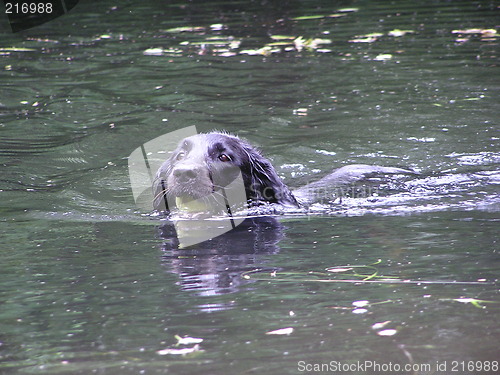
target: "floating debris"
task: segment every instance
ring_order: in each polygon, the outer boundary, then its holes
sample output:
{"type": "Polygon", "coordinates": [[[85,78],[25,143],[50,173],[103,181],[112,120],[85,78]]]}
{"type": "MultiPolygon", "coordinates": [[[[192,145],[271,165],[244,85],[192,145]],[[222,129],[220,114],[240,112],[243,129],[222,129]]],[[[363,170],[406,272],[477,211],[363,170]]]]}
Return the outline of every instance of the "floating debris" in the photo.
{"type": "Polygon", "coordinates": [[[378,330],[385,327],[388,324],[392,322],[389,320],[382,322],[375,323],[370,327],[374,330],[378,330]]]}
{"type": "Polygon", "coordinates": [[[365,300],[358,300],[360,301],[356,301],[352,302],[352,305],[356,307],[364,307],[370,304],[369,301],[365,300]]]}
{"type": "Polygon", "coordinates": [[[294,330],[294,328],[292,327],[286,327],[288,328],[284,328],[266,332],[266,335],[290,335],[294,330]]]}
{"type": "Polygon", "coordinates": [[[146,49],[143,53],[144,55],[155,56],[168,55],[173,56],[185,53],[203,55],[210,54],[222,57],[232,57],[237,55],[268,56],[276,53],[287,52],[300,52],[304,50],[312,51],[320,53],[331,53],[331,49],[321,48],[327,44],[331,44],[333,40],[322,38],[306,38],[302,36],[282,35],[270,35],[272,41],[260,48],[239,50],[243,41],[242,39],[238,39],[233,36],[211,35],[207,33],[212,31],[226,30],[228,27],[222,24],[213,24],[210,28],[196,27],[181,27],[164,30],[164,32],[173,33],[187,33],[192,32],[204,36],[197,40],[186,40],[179,42],[178,48],[170,48],[168,49],[160,47],[146,49]]]}
{"type": "MultiPolygon", "coordinates": [[[[424,137],[420,138],[414,137],[408,137],[407,139],[408,141],[425,142],[425,143],[434,142],[436,141],[436,138],[432,137],[424,137]]],[[[440,104],[439,106],[441,106],[440,104]]]]}
{"type": "Polygon", "coordinates": [[[201,350],[198,344],[197,344],[190,348],[183,348],[179,349],[175,348],[168,348],[155,352],[159,355],[186,355],[195,352],[202,351],[204,350],[201,350]]]}
{"type": "MultiPolygon", "coordinates": [[[[351,267],[334,267],[326,269],[327,272],[337,273],[346,272],[353,270],[353,268],[351,267]]],[[[326,153],[321,150],[319,151],[319,153],[326,153]]],[[[333,153],[334,156],[337,153],[333,153]]]]}
{"type": "Polygon", "coordinates": [[[310,16],[301,16],[292,18],[292,20],[306,20],[321,19],[326,17],[323,15],[312,15],[310,16]]]}
{"type": "Polygon", "coordinates": [[[50,39],[42,38],[28,37],[27,40],[39,42],[54,43],[61,43],[57,40],[54,40],[50,39]]]}
{"type": "Polygon", "coordinates": [[[182,54],[181,53],[184,51],[178,48],[170,48],[166,49],[160,48],[151,48],[144,51],[143,50],[143,54],[147,56],[160,56],[165,55],[169,56],[182,54]]]}
{"type": "Polygon", "coordinates": [[[349,42],[354,43],[371,43],[376,41],[385,34],[381,33],[369,33],[371,34],[360,35],[356,36],[352,39],[349,40],[349,42]]]}
{"type": "Polygon", "coordinates": [[[219,31],[224,30],[228,28],[226,25],[222,24],[212,24],[211,26],[210,24],[210,29],[214,31],[219,31]]]}
{"type": "Polygon", "coordinates": [[[149,48],[151,49],[146,49],[143,53],[144,55],[153,56],[158,56],[162,55],[164,51],[163,48],[149,48]]]}
{"type": "Polygon", "coordinates": [[[400,37],[406,35],[406,34],[415,33],[415,31],[413,30],[405,30],[395,29],[393,30],[388,32],[388,36],[396,37],[400,37]]]}
{"type": "Polygon", "coordinates": [[[292,20],[300,21],[301,20],[310,20],[328,18],[337,18],[346,16],[346,14],[338,13],[334,13],[336,14],[323,15],[319,15],[301,16],[292,18],[292,20]]]}
{"type": "Polygon", "coordinates": [[[356,37],[354,38],[349,40],[349,42],[354,43],[372,43],[378,40],[374,37],[370,37],[360,38],[356,37]]]}
{"type": "Polygon", "coordinates": [[[357,314],[363,314],[368,312],[368,310],[363,308],[357,308],[353,310],[352,309],[352,313],[357,314]]]}
{"type": "Polygon", "coordinates": [[[384,330],[379,331],[376,333],[380,336],[392,336],[396,334],[397,332],[397,330],[395,329],[386,329],[384,330]]]}
{"type": "Polygon", "coordinates": [[[284,50],[288,52],[295,51],[301,52],[304,48],[305,49],[312,51],[327,52],[331,52],[331,50],[319,49],[320,45],[333,43],[330,39],[316,38],[309,38],[307,39],[301,36],[297,37],[285,36],[272,36],[271,38],[277,41],[266,44],[267,45],[263,48],[268,47],[285,46],[284,50]]]}
{"type": "MultiPolygon", "coordinates": [[[[358,35],[353,38],[349,40],[349,42],[354,43],[372,43],[376,41],[381,37],[385,35],[382,33],[370,33],[368,34],[362,35],[358,35]]],[[[401,37],[407,34],[414,33],[416,32],[413,30],[405,30],[395,29],[393,30],[388,32],[387,35],[393,37],[401,37]]]]}
{"type": "Polygon", "coordinates": [[[303,116],[307,116],[308,112],[308,108],[296,108],[298,109],[294,109],[293,112],[294,115],[303,116]]]}
{"type": "Polygon", "coordinates": [[[265,46],[259,49],[249,50],[244,50],[240,51],[240,54],[255,55],[259,55],[268,56],[274,53],[278,53],[281,52],[281,48],[273,48],[270,46],[265,46]]]}
{"type": "Polygon", "coordinates": [[[491,37],[496,36],[497,32],[495,29],[488,29],[474,28],[470,28],[472,29],[456,30],[452,30],[453,35],[454,34],[480,34],[484,36],[488,36],[491,37]]]}
{"type": "Polygon", "coordinates": [[[271,39],[276,40],[292,40],[296,38],[295,36],[279,35],[270,35],[271,39]]]}
{"type": "Polygon", "coordinates": [[[37,51],[36,49],[19,47],[9,47],[5,48],[0,48],[0,51],[3,52],[26,52],[37,51]]]}
{"type": "Polygon", "coordinates": [[[492,301],[482,300],[477,299],[473,298],[466,298],[460,297],[462,298],[452,299],[452,300],[457,302],[464,303],[469,303],[478,308],[487,308],[480,303],[493,303],[492,301]]]}
{"type": "Polygon", "coordinates": [[[230,57],[238,55],[236,54],[238,53],[227,51],[221,52],[223,51],[218,51],[217,55],[221,57],[230,57]]]}
{"type": "Polygon", "coordinates": [[[187,336],[183,337],[179,336],[180,335],[176,335],[174,336],[177,340],[178,341],[176,345],[185,345],[198,344],[204,341],[203,340],[202,338],[195,338],[187,336]]]}
{"type": "Polygon", "coordinates": [[[333,42],[329,39],[313,38],[306,39],[301,36],[295,39],[294,39],[293,43],[298,52],[302,51],[302,49],[307,48],[305,49],[313,50],[317,49],[319,45],[324,44],[329,44],[333,42]]]}
{"type": "Polygon", "coordinates": [[[452,34],[456,34],[464,37],[458,38],[455,41],[458,43],[463,43],[469,41],[471,36],[475,35],[479,35],[482,41],[493,41],[498,37],[496,29],[489,29],[473,28],[470,29],[456,30],[452,30],[452,34]]]}
{"type": "Polygon", "coordinates": [[[360,9],[358,8],[342,8],[337,10],[338,12],[347,13],[356,12],[360,9]]]}
{"type": "Polygon", "coordinates": [[[392,59],[393,55],[391,54],[380,54],[373,58],[374,61],[386,61],[392,59]]]}
{"type": "Polygon", "coordinates": [[[205,31],[205,28],[200,26],[188,26],[184,27],[180,27],[172,28],[165,30],[164,31],[164,32],[173,33],[192,32],[201,32],[205,31]]]}

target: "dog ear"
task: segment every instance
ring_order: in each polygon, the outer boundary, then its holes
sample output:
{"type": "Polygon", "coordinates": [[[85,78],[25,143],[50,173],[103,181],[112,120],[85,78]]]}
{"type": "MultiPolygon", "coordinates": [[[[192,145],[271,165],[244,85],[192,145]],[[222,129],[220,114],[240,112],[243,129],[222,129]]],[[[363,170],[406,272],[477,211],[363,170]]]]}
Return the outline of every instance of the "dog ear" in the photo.
{"type": "Polygon", "coordinates": [[[249,158],[249,162],[242,167],[243,179],[247,178],[245,185],[247,188],[247,195],[250,200],[255,202],[264,201],[271,203],[287,204],[289,205],[298,206],[298,203],[290,190],[281,179],[278,175],[271,162],[260,154],[257,150],[250,146],[244,148],[249,158]]]}

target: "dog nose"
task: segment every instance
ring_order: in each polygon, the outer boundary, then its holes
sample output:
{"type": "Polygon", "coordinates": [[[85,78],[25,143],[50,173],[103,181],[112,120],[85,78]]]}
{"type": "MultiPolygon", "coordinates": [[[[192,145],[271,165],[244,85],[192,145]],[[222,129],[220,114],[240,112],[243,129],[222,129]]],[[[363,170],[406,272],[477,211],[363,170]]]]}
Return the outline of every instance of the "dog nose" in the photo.
{"type": "Polygon", "coordinates": [[[179,181],[183,181],[186,182],[192,180],[194,180],[198,175],[198,169],[194,167],[191,167],[185,166],[183,167],[178,167],[174,169],[173,174],[179,181]]]}

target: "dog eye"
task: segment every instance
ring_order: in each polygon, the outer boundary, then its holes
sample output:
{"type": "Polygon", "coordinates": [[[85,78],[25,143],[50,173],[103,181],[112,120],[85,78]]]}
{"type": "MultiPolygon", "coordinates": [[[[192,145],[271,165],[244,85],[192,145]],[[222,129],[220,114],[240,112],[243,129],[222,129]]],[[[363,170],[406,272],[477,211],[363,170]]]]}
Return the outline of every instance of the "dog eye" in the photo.
{"type": "Polygon", "coordinates": [[[176,160],[180,160],[184,158],[185,154],[184,152],[179,152],[176,157],[176,160]]]}
{"type": "Polygon", "coordinates": [[[227,162],[231,161],[231,158],[225,154],[221,154],[218,158],[219,158],[219,160],[223,162],[227,162]]]}

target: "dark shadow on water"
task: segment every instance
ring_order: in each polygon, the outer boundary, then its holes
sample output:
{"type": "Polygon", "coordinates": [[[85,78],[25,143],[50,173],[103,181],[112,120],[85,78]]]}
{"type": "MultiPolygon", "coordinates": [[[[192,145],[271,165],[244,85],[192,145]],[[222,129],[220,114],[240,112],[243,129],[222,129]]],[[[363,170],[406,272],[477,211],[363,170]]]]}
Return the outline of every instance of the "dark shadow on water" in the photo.
{"type": "MultiPolygon", "coordinates": [[[[241,224],[232,230],[214,238],[186,248],[180,248],[174,224],[169,220],[160,227],[160,236],[164,241],[162,245],[162,264],[168,271],[176,274],[179,279],[178,284],[183,291],[190,292],[197,296],[220,296],[240,290],[252,282],[242,277],[245,272],[269,268],[269,273],[275,269],[266,265],[270,255],[279,253],[280,249],[279,243],[285,236],[286,227],[280,222],[280,216],[249,217],[241,224]]],[[[328,198],[317,209],[306,207],[299,213],[306,217],[310,215],[356,216],[369,215],[395,215],[463,209],[477,209],[485,211],[498,211],[498,196],[494,191],[486,190],[478,181],[498,178],[498,173],[493,171],[488,173],[448,173],[422,174],[415,178],[375,180],[365,180],[359,185],[351,185],[342,190],[328,191],[328,198]]],[[[203,311],[229,309],[231,305],[217,299],[198,306],[203,311]]]]}
{"type": "Polygon", "coordinates": [[[264,268],[267,259],[266,255],[277,254],[280,248],[278,244],[284,236],[284,226],[274,217],[265,216],[245,219],[238,227],[222,235],[184,249],[180,249],[173,223],[169,222],[160,227],[160,236],[166,240],[162,246],[163,253],[162,261],[167,270],[179,275],[179,284],[183,290],[193,292],[201,296],[212,296],[236,292],[244,285],[250,283],[241,276],[244,272],[264,268]]]}

